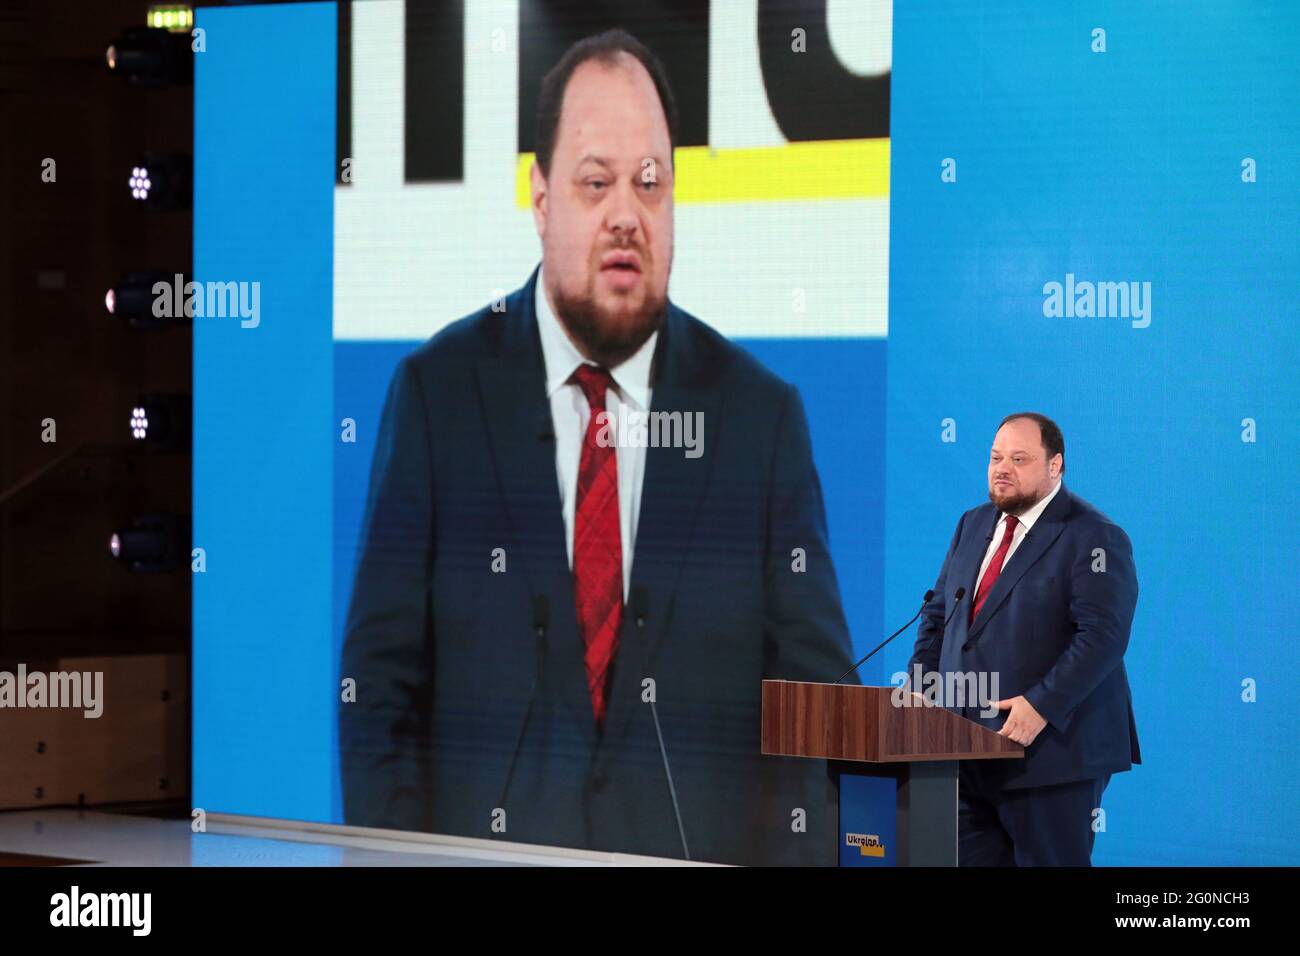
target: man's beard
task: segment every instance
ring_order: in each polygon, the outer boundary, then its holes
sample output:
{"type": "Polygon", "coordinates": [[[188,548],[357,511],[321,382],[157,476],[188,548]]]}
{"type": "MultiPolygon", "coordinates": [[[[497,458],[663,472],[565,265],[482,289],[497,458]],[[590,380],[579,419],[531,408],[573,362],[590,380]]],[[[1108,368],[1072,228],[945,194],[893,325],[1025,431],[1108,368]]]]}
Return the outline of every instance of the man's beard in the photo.
{"type": "Polygon", "coordinates": [[[643,306],[631,316],[621,315],[617,318],[596,304],[593,281],[581,295],[571,296],[558,286],[553,292],[554,302],[558,316],[571,336],[577,341],[588,358],[607,368],[613,368],[632,356],[662,324],[666,313],[666,297],[656,295],[648,290],[643,306]]]}
{"type": "Polygon", "coordinates": [[[990,501],[1004,513],[1018,517],[1038,502],[1040,498],[1030,494],[1021,494],[1008,497],[999,500],[995,495],[994,491],[990,489],[989,496],[990,501]]]}

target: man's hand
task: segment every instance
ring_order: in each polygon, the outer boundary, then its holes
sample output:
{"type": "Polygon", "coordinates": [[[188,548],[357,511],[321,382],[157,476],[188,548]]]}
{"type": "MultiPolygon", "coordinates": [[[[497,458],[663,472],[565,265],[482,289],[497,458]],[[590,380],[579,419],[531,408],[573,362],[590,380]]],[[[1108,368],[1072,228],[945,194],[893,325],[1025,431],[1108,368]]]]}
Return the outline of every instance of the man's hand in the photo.
{"type": "Polygon", "coordinates": [[[994,705],[1000,710],[1010,709],[1010,713],[998,734],[1007,737],[1027,747],[1031,744],[1046,725],[1046,721],[1035,709],[1023,695],[1012,698],[998,701],[994,705]]]}

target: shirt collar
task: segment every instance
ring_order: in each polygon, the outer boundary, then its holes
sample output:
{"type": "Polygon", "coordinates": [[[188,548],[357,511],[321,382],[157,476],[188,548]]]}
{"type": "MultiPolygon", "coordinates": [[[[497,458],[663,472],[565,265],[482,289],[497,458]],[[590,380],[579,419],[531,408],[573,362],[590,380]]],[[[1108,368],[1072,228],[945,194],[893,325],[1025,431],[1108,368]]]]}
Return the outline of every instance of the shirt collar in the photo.
{"type": "MultiPolygon", "coordinates": [[[[560,388],[567,384],[577,367],[587,361],[571,340],[551,307],[545,291],[544,272],[539,268],[535,291],[535,305],[546,375],[546,392],[549,399],[560,388]]],[[[648,411],[650,396],[650,373],[658,333],[657,329],[633,355],[609,371],[620,396],[640,411],[648,411]]]]}
{"type": "MultiPolygon", "coordinates": [[[[1023,514],[1017,517],[1020,524],[1024,526],[1025,532],[1027,534],[1059,491],[1062,485],[1062,480],[1058,479],[1057,483],[1051,492],[1023,514]]],[[[999,520],[999,524],[1003,523],[1007,515],[1002,514],[999,520]]]]}

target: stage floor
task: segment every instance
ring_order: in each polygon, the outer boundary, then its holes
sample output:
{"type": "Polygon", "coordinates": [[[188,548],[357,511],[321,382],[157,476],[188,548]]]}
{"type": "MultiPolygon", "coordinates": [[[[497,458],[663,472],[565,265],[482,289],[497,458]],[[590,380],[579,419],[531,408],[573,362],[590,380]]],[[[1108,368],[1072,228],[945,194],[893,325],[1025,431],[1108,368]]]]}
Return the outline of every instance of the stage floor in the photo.
{"type": "Polygon", "coordinates": [[[208,814],[205,833],[192,833],[190,821],[68,808],[0,812],[0,865],[163,866],[323,866],[638,866],[691,865],[672,860],[484,840],[358,828],[343,828],[255,818],[208,814]]]}

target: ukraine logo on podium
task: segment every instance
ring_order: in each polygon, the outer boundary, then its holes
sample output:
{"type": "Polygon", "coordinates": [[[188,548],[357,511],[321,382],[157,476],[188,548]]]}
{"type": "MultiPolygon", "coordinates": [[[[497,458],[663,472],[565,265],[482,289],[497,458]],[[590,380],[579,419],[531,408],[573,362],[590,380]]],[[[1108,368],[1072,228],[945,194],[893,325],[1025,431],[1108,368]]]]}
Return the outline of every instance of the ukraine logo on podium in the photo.
{"type": "Polygon", "coordinates": [[[845,833],[846,846],[857,846],[861,856],[867,856],[885,858],[885,847],[877,834],[845,833]]]}
{"type": "Polygon", "coordinates": [[[897,860],[897,781],[888,777],[876,777],[845,772],[839,777],[839,866],[896,866],[897,860]]]}

